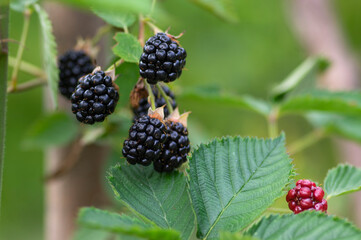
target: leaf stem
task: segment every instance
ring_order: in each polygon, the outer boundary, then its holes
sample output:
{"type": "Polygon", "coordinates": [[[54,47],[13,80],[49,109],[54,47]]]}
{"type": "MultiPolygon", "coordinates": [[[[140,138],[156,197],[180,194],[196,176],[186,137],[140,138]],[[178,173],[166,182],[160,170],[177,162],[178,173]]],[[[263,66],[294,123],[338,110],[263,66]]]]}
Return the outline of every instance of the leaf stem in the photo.
{"type": "Polygon", "coordinates": [[[138,36],[138,40],[143,48],[144,46],[144,19],[142,15],[140,13],[139,18],[139,27],[138,36]]]}
{"type": "Polygon", "coordinates": [[[9,86],[7,89],[7,93],[16,93],[25,91],[42,85],[46,85],[47,83],[47,81],[45,79],[41,78],[37,79],[36,79],[28,81],[19,85],[15,88],[12,87],[14,86],[9,86]]]}
{"type": "Polygon", "coordinates": [[[17,53],[11,78],[11,86],[14,90],[16,89],[17,81],[18,74],[25,45],[28,33],[30,22],[31,11],[30,9],[26,9],[24,13],[24,21],[23,28],[20,41],[19,47],[17,53]]]}
{"type": "Polygon", "coordinates": [[[274,138],[277,137],[278,133],[278,121],[279,113],[279,109],[276,105],[276,107],[274,107],[268,116],[267,121],[268,119],[268,130],[269,136],[270,138],[274,138]]]}
{"type": "Polygon", "coordinates": [[[107,69],[106,71],[110,71],[116,68],[117,67],[118,67],[122,64],[124,63],[124,59],[120,59],[118,60],[107,69]]]}
{"type": "Polygon", "coordinates": [[[155,98],[152,90],[150,84],[147,83],[146,79],[143,79],[144,85],[145,85],[148,92],[149,97],[151,105],[152,110],[155,110],[156,106],[155,105],[155,98]]]}
{"type": "MultiPolygon", "coordinates": [[[[42,78],[45,78],[46,76],[45,72],[40,68],[32,64],[25,61],[20,61],[20,64],[19,69],[34,76],[42,78]]],[[[16,63],[16,59],[14,57],[10,56],[8,57],[9,65],[10,66],[14,67],[16,63]]]]}
{"type": "Polygon", "coordinates": [[[288,151],[293,154],[297,153],[314,144],[325,136],[325,132],[320,129],[316,129],[312,131],[291,144],[290,145],[288,148],[288,151]]]}
{"type": "Polygon", "coordinates": [[[164,32],[154,24],[148,20],[145,20],[145,23],[153,30],[154,34],[156,34],[160,32],[164,32]]]}
{"type": "Polygon", "coordinates": [[[156,2],[156,0],[152,0],[151,10],[150,11],[149,16],[152,16],[153,13],[155,8],[156,2]]]}
{"type": "Polygon", "coordinates": [[[94,36],[91,41],[92,46],[94,46],[101,40],[103,36],[109,32],[112,28],[112,26],[107,24],[99,28],[94,36]]]}
{"type": "Polygon", "coordinates": [[[173,112],[173,108],[172,105],[169,100],[170,99],[169,97],[164,91],[162,87],[158,82],[156,85],[160,93],[165,100],[166,101],[166,105],[170,114],[173,112]]]}

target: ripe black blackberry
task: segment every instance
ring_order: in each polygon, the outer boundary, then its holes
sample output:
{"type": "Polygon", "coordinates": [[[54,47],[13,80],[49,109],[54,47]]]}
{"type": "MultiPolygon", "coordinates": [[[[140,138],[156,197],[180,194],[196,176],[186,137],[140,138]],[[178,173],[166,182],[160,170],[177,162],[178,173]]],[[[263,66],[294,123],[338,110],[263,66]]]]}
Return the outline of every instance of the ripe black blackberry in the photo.
{"type": "Polygon", "coordinates": [[[160,156],[163,143],[166,141],[166,127],[162,121],[158,118],[150,116],[143,116],[136,120],[129,130],[129,138],[124,141],[122,153],[129,163],[133,165],[137,163],[146,166],[150,165],[152,162],[157,160],[160,156]]]}
{"type": "Polygon", "coordinates": [[[143,49],[143,53],[141,56],[139,64],[140,70],[140,74],[142,77],[147,79],[148,83],[155,84],[159,81],[170,82],[175,80],[181,76],[182,70],[186,63],[185,59],[187,55],[186,51],[181,47],[178,44],[174,39],[165,33],[158,33],[155,35],[148,39],[143,49]]]}
{"type": "MultiPolygon", "coordinates": [[[[138,103],[138,107],[132,107],[133,112],[135,116],[134,119],[136,119],[142,116],[147,115],[149,107],[150,108],[151,107],[147,97],[145,97],[140,99],[138,103]]],[[[156,108],[160,107],[166,105],[166,103],[165,99],[164,99],[155,86],[152,86],[152,90],[155,97],[155,104],[156,108]]],[[[167,96],[168,96],[172,99],[171,103],[174,110],[177,106],[177,102],[176,104],[174,93],[166,86],[162,86],[163,89],[167,96]]],[[[164,116],[167,117],[169,116],[169,111],[167,107],[168,106],[164,106],[164,116]]]]}
{"type": "Polygon", "coordinates": [[[71,50],[62,55],[59,59],[59,81],[58,85],[60,93],[67,98],[70,99],[72,93],[73,93],[78,82],[78,79],[86,74],[91,73],[94,68],[91,58],[83,51],[79,51],[71,50]]]}
{"type": "MultiPolygon", "coordinates": [[[[179,167],[187,161],[187,156],[190,151],[190,144],[188,136],[188,131],[186,125],[180,121],[170,119],[166,121],[167,129],[167,139],[163,146],[163,150],[160,158],[154,161],[153,165],[155,170],[159,172],[170,172],[179,167]]],[[[187,117],[188,113],[187,113],[185,118],[187,117]]]]}
{"type": "Polygon", "coordinates": [[[92,124],[95,122],[102,122],[110,114],[114,112],[117,103],[119,99],[119,95],[117,90],[118,86],[114,84],[110,76],[106,76],[104,72],[97,69],[92,73],[87,75],[79,79],[78,84],[74,92],[71,97],[72,106],[72,110],[76,117],[79,121],[88,124],[92,124]]]}

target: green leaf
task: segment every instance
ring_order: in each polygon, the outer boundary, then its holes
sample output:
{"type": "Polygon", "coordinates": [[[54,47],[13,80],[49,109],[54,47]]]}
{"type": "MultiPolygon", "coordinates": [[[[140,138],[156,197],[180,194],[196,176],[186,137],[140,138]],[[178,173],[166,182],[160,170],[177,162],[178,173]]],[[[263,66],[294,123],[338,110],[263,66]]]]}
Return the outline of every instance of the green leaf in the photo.
{"type": "Polygon", "coordinates": [[[79,214],[78,221],[81,226],[92,229],[96,229],[106,231],[106,232],[117,233],[139,237],[151,240],[167,239],[172,240],[180,239],[179,237],[179,233],[173,230],[169,229],[162,229],[153,225],[145,223],[133,217],[130,217],[124,214],[120,215],[115,213],[112,213],[98,209],[92,208],[82,208],[79,214]]]}
{"type": "Polygon", "coordinates": [[[116,85],[117,83],[120,87],[121,86],[119,90],[119,97],[118,106],[127,107],[129,106],[129,99],[131,90],[132,90],[136,83],[139,77],[139,67],[137,64],[131,63],[123,63],[123,64],[116,68],[116,74],[119,74],[119,76],[116,80],[116,85]]]}
{"type": "Polygon", "coordinates": [[[319,72],[323,71],[328,67],[329,63],[328,61],[323,58],[316,57],[313,57],[309,58],[305,61],[293,71],[292,71],[290,75],[278,85],[272,89],[272,94],[275,99],[277,99],[281,98],[286,94],[290,92],[299,86],[301,82],[305,79],[306,76],[315,70],[319,72]]]}
{"type": "Polygon", "coordinates": [[[193,2],[208,11],[219,17],[224,20],[231,22],[237,22],[238,19],[236,14],[235,14],[233,2],[230,0],[190,0],[193,2]]]}
{"type": "Polygon", "coordinates": [[[315,90],[305,94],[301,94],[290,98],[286,101],[280,105],[280,114],[299,113],[305,113],[313,111],[317,111],[350,115],[356,115],[361,116],[361,92],[356,91],[348,92],[331,92],[324,90],[315,90]]]}
{"type": "Polygon", "coordinates": [[[324,181],[324,188],[327,194],[327,198],[357,191],[361,190],[361,169],[350,165],[338,165],[337,167],[332,169],[328,171],[327,175],[324,181]]]}
{"type": "Polygon", "coordinates": [[[120,32],[115,35],[115,39],[117,43],[113,48],[113,50],[114,54],[118,56],[123,59],[125,60],[123,61],[129,62],[138,63],[142,52],[142,50],[141,46],[139,42],[133,35],[121,32],[120,32]]]}
{"type": "Polygon", "coordinates": [[[198,231],[197,236],[200,238],[215,239],[219,237],[219,232],[224,231],[234,232],[243,229],[254,220],[265,210],[279,197],[283,194],[283,190],[287,184],[289,184],[292,171],[291,159],[287,155],[285,147],[285,138],[283,134],[279,137],[274,139],[242,138],[240,137],[217,139],[207,144],[202,144],[194,151],[190,160],[190,189],[193,205],[197,216],[198,226],[198,231]]]}
{"type": "Polygon", "coordinates": [[[115,239],[110,237],[114,237],[114,234],[101,230],[88,228],[84,227],[81,227],[77,229],[74,235],[73,240],[104,240],[115,239]]]}
{"type": "Polygon", "coordinates": [[[44,67],[47,77],[48,84],[51,98],[53,103],[53,107],[56,109],[58,105],[57,99],[58,85],[58,69],[56,60],[57,54],[57,48],[54,36],[52,32],[52,25],[47,13],[37,4],[33,4],[35,9],[38,14],[41,28],[42,37],[43,55],[43,59],[44,67]]]}
{"type": "Polygon", "coordinates": [[[10,2],[10,6],[12,10],[23,13],[29,6],[39,1],[37,0],[11,0],[10,2]]]}
{"type": "Polygon", "coordinates": [[[93,9],[93,12],[102,19],[109,24],[114,26],[117,27],[125,29],[130,26],[135,22],[136,18],[137,17],[133,14],[128,12],[128,13],[123,12],[125,13],[114,11],[105,11],[93,9]]]}
{"type": "Polygon", "coordinates": [[[245,236],[240,233],[233,233],[225,232],[221,232],[220,235],[220,240],[258,240],[258,238],[255,238],[251,236],[245,236]]]}
{"type": "Polygon", "coordinates": [[[42,118],[38,121],[30,128],[25,137],[24,144],[29,147],[44,148],[51,146],[65,144],[76,138],[78,133],[78,129],[77,125],[74,120],[70,118],[71,117],[64,113],[55,113],[42,118]]]}
{"type": "Polygon", "coordinates": [[[182,173],[177,172],[159,174],[151,167],[127,165],[122,166],[118,165],[110,169],[108,179],[118,199],[131,209],[134,210],[144,218],[154,222],[159,227],[167,229],[171,228],[181,232],[181,239],[189,239],[194,229],[194,225],[195,219],[191,205],[190,199],[187,190],[187,185],[185,177],[182,173]]]}
{"type": "Polygon", "coordinates": [[[217,93],[207,92],[199,90],[200,91],[194,90],[186,90],[181,93],[180,97],[185,98],[191,99],[193,101],[203,101],[213,103],[218,103],[224,105],[235,107],[238,107],[253,111],[263,115],[267,115],[271,112],[271,107],[269,103],[261,100],[260,99],[256,99],[250,96],[239,96],[233,95],[229,93],[217,93]]]}
{"type": "Polygon", "coordinates": [[[261,221],[252,227],[247,231],[247,235],[253,236],[263,240],[286,240],[295,239],[320,240],[361,239],[361,231],[345,220],[333,216],[329,216],[323,213],[312,211],[306,211],[296,215],[292,214],[282,215],[272,215],[268,217],[264,217],[261,221]]]}
{"type": "Polygon", "coordinates": [[[330,134],[335,134],[342,137],[355,141],[361,144],[361,128],[359,127],[361,124],[361,117],[348,116],[344,116],[335,114],[315,112],[312,112],[305,117],[317,128],[322,128],[325,133],[330,134]]]}

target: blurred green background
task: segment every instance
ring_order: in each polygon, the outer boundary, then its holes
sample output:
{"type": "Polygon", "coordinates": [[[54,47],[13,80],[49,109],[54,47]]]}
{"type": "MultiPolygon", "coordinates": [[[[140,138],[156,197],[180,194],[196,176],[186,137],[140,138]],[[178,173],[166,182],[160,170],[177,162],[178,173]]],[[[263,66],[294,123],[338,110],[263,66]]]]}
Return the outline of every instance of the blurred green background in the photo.
{"type": "MultiPolygon", "coordinates": [[[[247,94],[266,99],[269,89],[282,79],[307,57],[305,50],[301,47],[292,30],[286,11],[285,1],[235,1],[238,23],[231,24],[221,20],[186,0],[180,1],[162,1],[163,8],[171,15],[167,22],[158,22],[162,30],[170,26],[172,34],[186,31],[181,41],[188,53],[186,70],[181,78],[174,84],[176,88],[210,87],[236,94],[247,94]]],[[[23,148],[22,139],[28,128],[43,115],[42,90],[36,89],[27,92],[9,95],[8,100],[6,144],[0,239],[8,240],[25,239],[43,239],[44,192],[42,179],[44,162],[42,152],[23,148]]],[[[178,100],[181,110],[192,111],[190,133],[192,138],[192,129],[210,138],[231,135],[267,137],[266,123],[263,118],[250,112],[219,105],[210,106],[203,102],[195,102],[189,99],[183,98],[178,100]]],[[[329,167],[333,167],[340,160],[331,140],[326,139],[292,157],[300,178],[310,178],[321,183],[329,167]]],[[[360,16],[361,2],[357,0],[336,0],[332,3],[349,44],[357,55],[361,57],[361,20],[360,16]]],[[[39,31],[36,17],[33,16],[24,54],[24,60],[40,66],[39,31]]],[[[295,115],[280,120],[280,128],[285,130],[288,144],[309,131],[311,127],[305,120],[295,115]]],[[[349,200],[350,196],[330,200],[328,212],[349,218],[352,222],[354,218],[349,204],[344,203],[349,200]]],[[[19,39],[22,27],[22,15],[11,11],[10,39],[19,39]]],[[[18,46],[14,43],[10,43],[10,56],[15,55],[18,46]]],[[[26,80],[32,77],[22,73],[20,79],[26,80]]],[[[197,142],[205,137],[193,136],[193,142],[197,142]]],[[[278,205],[286,207],[281,200],[278,205]]]]}

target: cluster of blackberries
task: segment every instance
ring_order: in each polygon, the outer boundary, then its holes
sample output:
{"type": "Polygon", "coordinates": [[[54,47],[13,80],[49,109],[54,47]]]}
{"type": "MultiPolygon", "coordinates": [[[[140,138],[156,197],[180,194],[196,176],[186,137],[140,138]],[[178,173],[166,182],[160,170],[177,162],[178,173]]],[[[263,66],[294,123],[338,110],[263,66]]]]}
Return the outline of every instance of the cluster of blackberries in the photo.
{"type": "MultiPolygon", "coordinates": [[[[142,116],[144,116],[148,114],[148,109],[151,107],[147,97],[146,97],[139,99],[138,107],[132,107],[132,110],[134,114],[134,119],[136,119],[142,116]]],[[[155,97],[155,107],[157,108],[162,106],[166,106],[164,108],[164,117],[165,117],[169,116],[169,111],[167,106],[164,105],[166,105],[166,101],[156,88],[155,86],[152,86],[152,90],[155,97]]],[[[171,103],[174,110],[177,106],[177,102],[176,104],[174,93],[166,86],[162,86],[163,90],[166,94],[168,96],[171,98],[171,103]]]]}
{"type": "Polygon", "coordinates": [[[153,162],[154,169],[159,172],[170,172],[179,167],[187,161],[187,156],[190,150],[190,143],[188,137],[188,130],[182,123],[169,120],[163,121],[158,118],[147,116],[143,116],[136,120],[129,130],[129,137],[124,141],[122,153],[130,164],[140,164],[146,166],[150,165],[153,162]]]}
{"type": "Polygon", "coordinates": [[[106,76],[103,71],[96,71],[95,73],[87,75],[79,79],[78,84],[76,88],[71,97],[72,106],[72,110],[76,117],[79,121],[88,124],[92,124],[95,122],[100,122],[104,121],[105,117],[114,112],[117,103],[119,99],[119,95],[117,90],[117,86],[113,82],[111,76],[106,76]]]}
{"type": "Polygon", "coordinates": [[[147,40],[142,53],[139,64],[140,74],[142,77],[147,79],[148,83],[152,84],[156,84],[158,81],[169,82],[173,81],[179,78],[186,63],[185,59],[187,55],[186,51],[169,35],[165,33],[158,33],[154,36],[153,36],[147,40]]]}
{"type": "Polygon", "coordinates": [[[296,182],[296,187],[290,190],[289,191],[286,197],[286,201],[288,202],[289,209],[293,211],[296,214],[306,210],[313,210],[326,212],[328,207],[327,202],[324,198],[324,190],[320,187],[316,187],[315,183],[309,180],[305,179],[304,180],[300,180],[296,182]]]}
{"type": "Polygon", "coordinates": [[[59,59],[59,81],[58,85],[60,93],[64,96],[69,99],[74,91],[78,83],[78,79],[86,74],[91,73],[94,68],[91,58],[83,51],[78,51],[70,50],[63,55],[59,59]]]}

